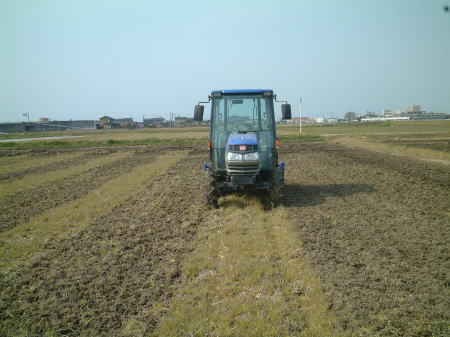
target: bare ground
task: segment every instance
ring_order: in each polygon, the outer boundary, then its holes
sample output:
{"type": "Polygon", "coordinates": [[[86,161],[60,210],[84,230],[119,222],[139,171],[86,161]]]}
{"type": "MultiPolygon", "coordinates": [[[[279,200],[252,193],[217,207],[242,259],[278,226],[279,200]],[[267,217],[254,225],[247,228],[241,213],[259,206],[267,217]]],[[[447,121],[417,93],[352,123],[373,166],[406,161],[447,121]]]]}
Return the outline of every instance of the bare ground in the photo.
{"type": "Polygon", "coordinates": [[[93,225],[69,239],[49,242],[46,253],[19,270],[2,276],[1,283],[2,293],[0,303],[0,335],[15,336],[21,330],[27,331],[30,336],[39,336],[52,331],[55,335],[76,336],[101,336],[122,335],[133,318],[147,318],[147,325],[142,331],[150,330],[154,324],[148,312],[154,302],[170,296],[172,284],[179,279],[181,258],[189,249],[197,227],[206,209],[203,202],[203,194],[198,192],[198,187],[203,181],[199,171],[203,155],[193,154],[170,169],[158,180],[149,184],[147,190],[137,195],[108,215],[102,217],[93,225]]]}
{"type": "Polygon", "coordinates": [[[326,144],[306,144],[288,148],[284,155],[288,164],[286,204],[302,238],[303,244],[324,287],[332,308],[339,317],[338,331],[354,336],[448,336],[449,310],[449,212],[449,172],[446,167],[387,155],[326,144]]]}
{"type": "Polygon", "coordinates": [[[401,139],[388,141],[384,142],[391,145],[400,146],[406,146],[416,148],[420,148],[441,151],[446,152],[450,152],[450,142],[448,138],[442,138],[440,139],[430,139],[425,141],[420,139],[401,139]]]}
{"type": "MultiPolygon", "coordinates": [[[[161,154],[168,150],[164,149],[146,148],[146,149],[130,150],[135,153],[129,158],[125,158],[54,182],[40,186],[30,190],[25,190],[11,195],[0,201],[0,232],[10,229],[19,224],[27,221],[32,217],[40,214],[48,209],[76,199],[103,184],[107,181],[131,170],[135,167],[151,161],[154,157],[155,153],[161,154]]],[[[59,168],[67,167],[111,152],[111,150],[93,151],[88,154],[68,163],[57,163],[49,165],[36,167],[41,172],[47,172],[59,168]]]]}
{"type": "MultiPolygon", "coordinates": [[[[70,159],[61,161],[61,159],[49,164],[33,166],[29,168],[20,170],[13,171],[6,173],[0,174],[0,181],[11,181],[15,179],[19,179],[27,175],[32,174],[37,174],[54,170],[66,168],[81,163],[94,157],[97,155],[100,155],[108,152],[101,153],[90,152],[79,155],[81,156],[70,159]]],[[[49,157],[53,156],[59,152],[55,152],[47,155],[36,155],[36,154],[29,156],[32,157],[43,158],[47,156],[49,157]]]]}
{"type": "MultiPolygon", "coordinates": [[[[449,289],[449,172],[446,166],[360,150],[350,150],[337,144],[287,145],[280,155],[287,163],[286,207],[302,241],[304,250],[322,283],[330,308],[338,315],[337,335],[364,336],[448,336],[449,289]]],[[[21,268],[0,275],[0,336],[15,336],[22,332],[35,337],[51,332],[57,336],[104,336],[145,335],[153,330],[159,316],[152,313],[153,305],[168,300],[180,278],[180,266],[185,256],[195,245],[196,234],[209,214],[203,199],[204,182],[201,166],[206,154],[197,149],[158,179],[149,183],[147,191],[139,194],[69,239],[50,241],[43,253],[21,268]]]]}

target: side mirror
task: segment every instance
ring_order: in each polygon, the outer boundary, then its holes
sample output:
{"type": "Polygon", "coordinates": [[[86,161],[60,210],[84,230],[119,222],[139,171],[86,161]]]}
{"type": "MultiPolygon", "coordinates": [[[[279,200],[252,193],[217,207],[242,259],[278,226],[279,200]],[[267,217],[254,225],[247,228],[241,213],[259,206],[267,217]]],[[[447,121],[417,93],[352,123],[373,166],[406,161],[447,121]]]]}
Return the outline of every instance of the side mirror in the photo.
{"type": "Polygon", "coordinates": [[[282,114],[282,119],[284,120],[288,120],[292,119],[291,106],[290,104],[281,104],[282,114]]]}
{"type": "Polygon", "coordinates": [[[198,104],[196,106],[195,104],[194,115],[194,120],[197,121],[201,121],[203,120],[204,106],[199,104],[198,104]]]}

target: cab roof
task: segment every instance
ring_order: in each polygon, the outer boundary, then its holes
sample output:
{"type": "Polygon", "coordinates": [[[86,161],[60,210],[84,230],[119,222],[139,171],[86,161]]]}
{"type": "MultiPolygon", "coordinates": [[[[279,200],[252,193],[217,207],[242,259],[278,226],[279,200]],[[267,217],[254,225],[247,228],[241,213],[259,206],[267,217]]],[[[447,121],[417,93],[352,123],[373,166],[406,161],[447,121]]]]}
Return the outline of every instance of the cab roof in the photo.
{"type": "Polygon", "coordinates": [[[271,92],[273,95],[273,90],[271,89],[233,89],[231,90],[215,90],[210,94],[219,93],[226,95],[229,94],[231,95],[234,94],[261,94],[264,92],[271,92]]]}

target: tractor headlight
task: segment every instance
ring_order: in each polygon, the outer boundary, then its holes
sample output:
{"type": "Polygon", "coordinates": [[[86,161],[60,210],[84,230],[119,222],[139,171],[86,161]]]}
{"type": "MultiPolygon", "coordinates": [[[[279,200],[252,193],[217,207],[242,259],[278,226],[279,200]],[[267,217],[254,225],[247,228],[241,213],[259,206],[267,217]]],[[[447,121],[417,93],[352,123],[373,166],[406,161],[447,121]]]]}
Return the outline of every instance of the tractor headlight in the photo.
{"type": "Polygon", "coordinates": [[[242,155],[238,153],[228,152],[227,153],[226,157],[227,161],[241,161],[242,159],[242,155]]]}
{"type": "Polygon", "coordinates": [[[259,153],[257,152],[253,152],[251,153],[245,154],[244,156],[244,160],[252,161],[256,161],[259,160],[259,153]]]}

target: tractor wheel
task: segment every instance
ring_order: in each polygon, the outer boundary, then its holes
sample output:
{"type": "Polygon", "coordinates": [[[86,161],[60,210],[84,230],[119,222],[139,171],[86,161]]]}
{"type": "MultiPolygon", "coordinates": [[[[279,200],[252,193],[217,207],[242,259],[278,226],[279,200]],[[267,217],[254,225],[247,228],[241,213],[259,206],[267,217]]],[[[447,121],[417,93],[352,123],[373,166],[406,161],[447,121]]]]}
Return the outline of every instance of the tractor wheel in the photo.
{"type": "Polygon", "coordinates": [[[272,208],[276,208],[281,204],[283,197],[282,191],[283,193],[284,180],[282,176],[282,174],[279,170],[275,170],[273,173],[272,178],[272,186],[269,192],[269,197],[270,203],[272,208]]]}
{"type": "Polygon", "coordinates": [[[216,183],[214,178],[212,175],[210,178],[209,176],[209,181],[208,185],[206,189],[206,201],[208,205],[212,208],[218,208],[218,199],[220,194],[216,187],[216,183]]]}
{"type": "Polygon", "coordinates": [[[278,207],[280,202],[280,198],[278,188],[274,187],[269,193],[270,207],[272,208],[276,208],[278,207]]]}

